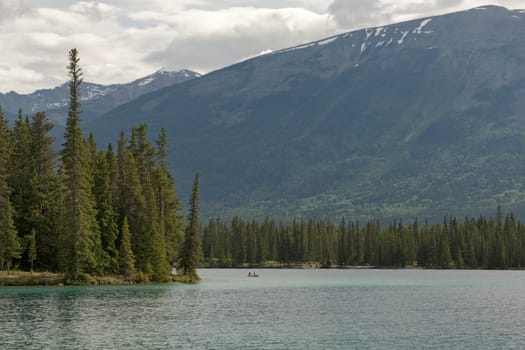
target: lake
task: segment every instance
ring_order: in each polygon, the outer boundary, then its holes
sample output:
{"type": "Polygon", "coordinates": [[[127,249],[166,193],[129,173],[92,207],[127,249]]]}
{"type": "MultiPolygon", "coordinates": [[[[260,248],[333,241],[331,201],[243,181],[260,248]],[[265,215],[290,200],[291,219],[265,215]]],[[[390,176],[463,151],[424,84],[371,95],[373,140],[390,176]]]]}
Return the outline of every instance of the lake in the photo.
{"type": "Polygon", "coordinates": [[[0,349],[511,349],[525,349],[525,272],[517,271],[355,270],[273,270],[207,269],[199,271],[203,281],[196,285],[169,284],[165,285],[87,287],[0,287],[0,349]],[[247,278],[248,271],[257,271],[259,278],[247,278]]]}

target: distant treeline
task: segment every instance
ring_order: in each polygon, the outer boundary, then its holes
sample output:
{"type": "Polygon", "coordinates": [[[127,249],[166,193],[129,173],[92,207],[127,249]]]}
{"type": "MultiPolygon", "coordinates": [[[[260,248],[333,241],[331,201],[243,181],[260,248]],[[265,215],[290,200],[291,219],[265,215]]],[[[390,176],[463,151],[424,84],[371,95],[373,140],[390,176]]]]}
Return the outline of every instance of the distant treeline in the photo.
{"type": "Polygon", "coordinates": [[[420,223],[417,218],[408,224],[400,220],[382,228],[377,220],[371,220],[363,225],[343,220],[338,224],[320,220],[299,221],[295,220],[291,224],[277,223],[269,217],[262,222],[248,221],[236,218],[227,224],[219,219],[211,220],[203,229],[203,248],[205,261],[208,266],[227,267],[254,266],[275,263],[285,265],[318,263],[322,266],[359,266],[396,267],[417,266],[431,268],[518,268],[525,267],[525,225],[517,221],[513,214],[503,215],[499,207],[495,218],[490,217],[466,218],[460,221],[455,217],[445,217],[441,224],[420,223]]]}

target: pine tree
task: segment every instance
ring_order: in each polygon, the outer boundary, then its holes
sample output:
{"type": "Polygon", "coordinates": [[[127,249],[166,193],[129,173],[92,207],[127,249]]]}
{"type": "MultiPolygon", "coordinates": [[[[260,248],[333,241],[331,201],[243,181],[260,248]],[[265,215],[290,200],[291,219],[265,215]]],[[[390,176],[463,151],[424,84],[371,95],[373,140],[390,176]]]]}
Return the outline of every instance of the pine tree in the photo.
{"type": "Polygon", "coordinates": [[[235,216],[231,223],[232,239],[232,263],[236,266],[241,266],[245,263],[246,259],[246,240],[246,226],[243,220],[235,216]]]}
{"type": "Polygon", "coordinates": [[[157,156],[159,165],[154,174],[154,185],[156,188],[156,194],[160,227],[161,232],[165,239],[166,253],[167,258],[170,264],[175,263],[178,254],[178,250],[182,243],[184,234],[184,219],[181,213],[181,206],[175,190],[174,180],[169,171],[167,161],[167,139],[166,130],[162,127],[157,144],[157,156]]]}
{"type": "Polygon", "coordinates": [[[115,220],[116,216],[113,210],[113,203],[110,179],[110,171],[106,152],[97,152],[95,147],[93,174],[93,194],[95,198],[97,213],[97,220],[100,230],[102,253],[102,267],[104,273],[117,273],[119,268],[117,243],[118,233],[118,225],[115,220]]]}
{"type": "Polygon", "coordinates": [[[124,217],[128,219],[131,238],[131,244],[132,248],[135,253],[136,263],[136,269],[149,275],[151,274],[151,266],[149,262],[149,252],[147,248],[149,245],[146,237],[150,235],[146,231],[146,199],[144,198],[140,179],[137,170],[137,165],[134,154],[126,148],[126,138],[122,131],[118,143],[117,163],[118,173],[118,211],[119,221],[123,223],[124,217]]]}
{"type": "Polygon", "coordinates": [[[80,103],[79,88],[82,81],[82,71],[78,64],[79,60],[77,49],[72,49],[69,53],[69,64],[68,68],[71,79],[69,84],[70,94],[70,103],[66,127],[64,147],[62,153],[61,178],[63,182],[63,199],[61,211],[62,215],[61,249],[62,265],[68,277],[74,280],[78,279],[82,273],[89,273],[96,272],[98,263],[97,253],[100,249],[100,235],[96,219],[96,212],[94,200],[91,191],[92,187],[90,169],[90,162],[87,144],[82,135],[82,131],[80,127],[80,103]]]}
{"type": "Polygon", "coordinates": [[[20,244],[14,224],[13,216],[14,214],[10,199],[10,189],[8,183],[8,171],[10,163],[11,149],[11,138],[7,121],[3,115],[2,109],[0,107],[0,268],[6,268],[9,274],[13,258],[19,258],[20,248],[20,244]]]}
{"type": "MultiPolygon", "coordinates": [[[[23,118],[21,109],[19,111],[18,118],[12,131],[12,146],[11,161],[8,180],[11,191],[10,199],[12,204],[15,226],[18,234],[19,240],[23,241],[25,238],[29,237],[33,223],[32,213],[36,195],[34,189],[33,183],[34,173],[33,158],[31,153],[30,136],[30,129],[28,117],[23,118]]],[[[25,245],[21,252],[23,257],[27,258],[27,252],[25,245]]],[[[22,259],[21,263],[23,267],[27,267],[26,263],[26,259],[22,259]]]]}
{"type": "Polygon", "coordinates": [[[348,239],[347,235],[345,219],[343,217],[339,226],[338,239],[339,246],[338,247],[338,256],[337,261],[338,265],[342,266],[348,263],[349,258],[348,260],[347,254],[351,252],[347,250],[347,243],[346,243],[348,239]]]}
{"type": "Polygon", "coordinates": [[[186,228],[185,237],[181,251],[179,260],[178,269],[183,275],[187,275],[193,280],[199,280],[196,270],[197,266],[202,262],[201,231],[201,228],[199,216],[200,186],[199,181],[200,175],[198,171],[195,176],[195,177],[190,200],[190,209],[188,217],[188,224],[186,228]]]}
{"type": "Polygon", "coordinates": [[[34,192],[31,214],[32,216],[32,226],[38,233],[36,237],[36,244],[39,254],[37,265],[44,269],[51,270],[56,270],[58,267],[57,254],[57,246],[58,240],[57,233],[57,225],[59,190],[58,179],[55,171],[56,165],[56,153],[53,148],[54,138],[48,135],[54,126],[47,120],[45,113],[39,112],[33,116],[30,126],[30,136],[32,164],[34,168],[32,171],[33,177],[31,181],[31,187],[34,192]]]}
{"type": "Polygon", "coordinates": [[[146,205],[142,214],[144,221],[144,229],[142,233],[143,240],[142,241],[143,245],[142,250],[144,253],[143,257],[146,262],[148,267],[151,267],[151,272],[148,271],[148,275],[154,280],[159,281],[165,281],[169,279],[171,270],[166,254],[166,244],[164,226],[159,211],[163,208],[159,208],[158,201],[159,196],[154,189],[159,187],[155,185],[155,175],[157,172],[155,161],[155,155],[156,151],[152,146],[147,137],[147,125],[143,124],[132,130],[132,143],[130,151],[135,154],[137,162],[137,170],[141,184],[142,192],[146,205]]]}
{"type": "Polygon", "coordinates": [[[120,273],[125,276],[126,280],[132,278],[135,273],[135,258],[131,246],[131,237],[127,217],[124,217],[122,226],[121,241],[120,249],[119,260],[120,273]]]}
{"type": "Polygon", "coordinates": [[[29,238],[29,242],[28,257],[30,265],[30,272],[33,273],[33,269],[34,263],[37,257],[37,249],[36,232],[34,228],[31,230],[31,234],[29,238]]]}
{"type": "Polygon", "coordinates": [[[463,269],[464,267],[464,261],[462,255],[462,253],[460,249],[458,249],[457,254],[457,258],[456,267],[459,269],[463,269]]]}

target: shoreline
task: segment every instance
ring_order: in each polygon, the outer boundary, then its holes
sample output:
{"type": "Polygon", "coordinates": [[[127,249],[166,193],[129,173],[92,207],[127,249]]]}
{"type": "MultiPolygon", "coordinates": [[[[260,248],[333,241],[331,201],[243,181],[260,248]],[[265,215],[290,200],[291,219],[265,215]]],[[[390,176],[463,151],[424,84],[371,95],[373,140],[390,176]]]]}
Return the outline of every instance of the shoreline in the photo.
{"type": "MultiPolygon", "coordinates": [[[[123,276],[91,276],[90,281],[74,281],[69,284],[64,275],[59,273],[45,272],[31,272],[14,270],[8,275],[6,271],[0,271],[0,288],[5,287],[36,287],[79,286],[125,286],[174,283],[178,283],[185,284],[198,282],[198,280],[186,280],[179,275],[172,274],[172,281],[165,282],[137,281],[124,280],[123,276]]],[[[480,271],[523,271],[525,268],[517,267],[510,268],[506,267],[482,268],[460,268],[451,267],[447,268],[435,267],[407,266],[403,267],[371,266],[338,266],[334,265],[329,267],[315,266],[308,264],[272,265],[260,265],[228,267],[220,267],[208,266],[198,268],[200,269],[240,269],[244,270],[257,269],[273,269],[277,270],[281,269],[314,270],[444,270],[459,271],[463,270],[480,271]]]]}
{"type": "Polygon", "coordinates": [[[12,270],[8,275],[6,271],[0,271],[0,287],[19,287],[42,286],[100,286],[123,285],[137,285],[152,284],[156,283],[145,280],[130,280],[118,275],[98,276],[89,276],[89,279],[76,281],[68,281],[63,273],[44,272],[33,272],[33,273],[26,271],[12,270]]]}

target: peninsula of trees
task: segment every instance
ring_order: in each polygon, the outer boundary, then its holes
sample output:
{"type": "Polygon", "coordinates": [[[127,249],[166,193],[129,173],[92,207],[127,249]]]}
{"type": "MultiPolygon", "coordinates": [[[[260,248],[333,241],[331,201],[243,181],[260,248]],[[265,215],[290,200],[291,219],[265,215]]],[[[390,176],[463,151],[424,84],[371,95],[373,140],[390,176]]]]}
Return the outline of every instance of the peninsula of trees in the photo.
{"type": "MultiPolygon", "coordinates": [[[[162,282],[172,280],[172,267],[179,259],[185,263],[189,259],[178,251],[184,241],[184,218],[167,163],[167,135],[163,128],[154,144],[148,139],[146,124],[133,128],[130,137],[121,132],[115,152],[111,144],[100,151],[92,134],[85,138],[81,130],[79,86],[83,82],[77,50],[73,49],[69,52],[70,99],[64,145],[58,154],[53,149],[53,138],[47,135],[52,128],[44,113],[36,113],[31,119],[20,112],[14,127],[10,128],[0,109],[0,268],[9,271],[15,263],[19,269],[61,272],[69,283],[89,283],[91,276],[122,276],[123,280],[140,282],[151,281],[162,282]]],[[[192,235],[199,234],[198,213],[194,213],[198,220],[190,223],[192,235]]],[[[196,272],[190,256],[191,265],[185,266],[185,272],[196,272]]]]}

